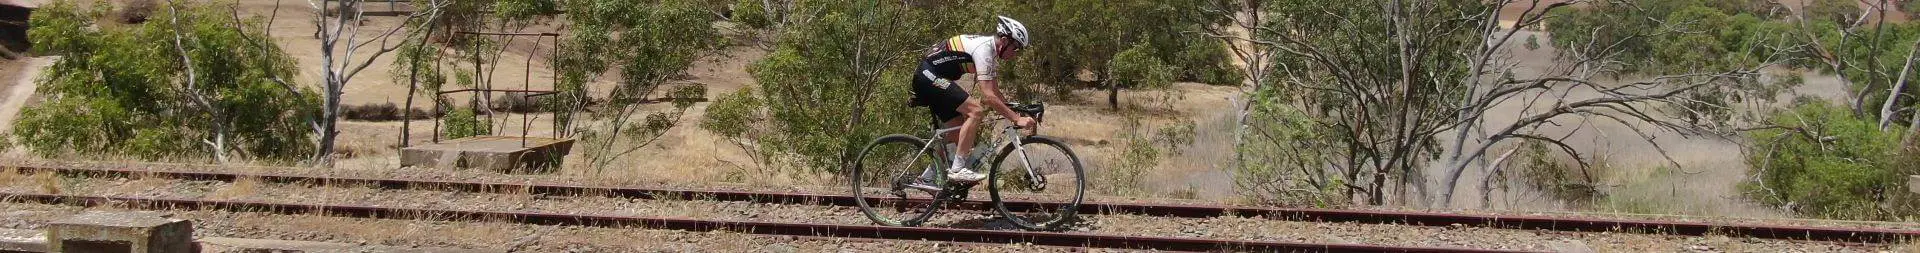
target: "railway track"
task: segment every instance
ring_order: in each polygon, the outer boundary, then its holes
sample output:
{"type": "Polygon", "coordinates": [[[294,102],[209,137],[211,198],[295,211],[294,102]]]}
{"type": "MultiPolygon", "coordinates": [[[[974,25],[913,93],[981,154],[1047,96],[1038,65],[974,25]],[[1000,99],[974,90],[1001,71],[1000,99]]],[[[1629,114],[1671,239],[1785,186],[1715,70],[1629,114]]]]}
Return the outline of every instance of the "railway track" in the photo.
{"type": "Polygon", "coordinates": [[[921,240],[963,243],[1026,243],[1043,246],[1165,250],[1170,251],[1251,251],[1264,252],[1297,251],[1374,252],[1523,252],[1519,251],[1386,246],[1376,245],[1294,243],[1186,238],[1128,236],[972,229],[843,225],[686,219],[565,214],[529,212],[502,212],[345,205],[330,205],[154,198],[83,196],[48,194],[0,193],[0,198],[8,202],[30,202],[91,207],[106,206],[139,209],[170,210],[174,209],[207,210],[364,218],[490,222],[505,222],[542,225],[667,229],[702,232],[709,231],[725,231],[761,235],[896,240],[921,240]]]}
{"type": "MultiPolygon", "coordinates": [[[[1456,214],[1392,211],[1276,208],[1200,205],[1181,205],[1091,202],[1080,205],[1080,214],[1132,214],[1170,217],[1203,218],[1231,216],[1314,222],[1344,222],[1430,226],[1451,226],[1458,225],[1513,229],[1594,232],[1606,231],[1696,236],[1721,235],[1733,237],[1866,243],[1894,243],[1920,238],[1920,231],[1870,228],[1846,228],[1744,224],[1720,224],[1699,222],[1655,221],[1515,215],[1456,214]]],[[[88,177],[119,176],[136,176],[209,181],[232,181],[249,178],[275,183],[308,183],[366,185],[386,189],[426,189],[480,192],[508,191],[552,195],[603,195],[611,197],[649,199],[693,199],[763,203],[856,206],[852,196],[821,194],[608,187],[531,183],[526,184],[313,176],[279,174],[169,171],[159,170],[24,166],[17,169],[24,172],[49,173],[88,177]]],[[[1027,210],[1055,204],[1046,202],[1008,201],[1009,209],[1027,210]]],[[[991,203],[977,201],[954,203],[955,208],[984,209],[991,203]]]]}

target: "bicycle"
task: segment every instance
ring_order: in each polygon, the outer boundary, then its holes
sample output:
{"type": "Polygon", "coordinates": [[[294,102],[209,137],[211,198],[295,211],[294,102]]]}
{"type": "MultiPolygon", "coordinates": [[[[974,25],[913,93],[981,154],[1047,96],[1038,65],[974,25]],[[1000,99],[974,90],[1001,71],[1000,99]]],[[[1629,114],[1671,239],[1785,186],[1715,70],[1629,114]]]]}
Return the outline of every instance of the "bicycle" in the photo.
{"type": "MultiPolygon", "coordinates": [[[[888,226],[918,226],[927,221],[944,204],[966,200],[970,190],[981,182],[948,183],[945,169],[950,166],[949,141],[944,136],[950,132],[958,131],[960,127],[942,128],[942,122],[935,115],[930,126],[931,139],[924,139],[910,134],[890,134],[871,141],[859,155],[851,170],[852,191],[861,211],[875,223],[888,226]]],[[[1063,142],[1045,136],[1024,135],[1021,128],[1010,123],[1003,123],[994,141],[998,146],[982,145],[970,151],[969,167],[978,168],[988,151],[998,150],[983,182],[987,183],[993,206],[999,215],[1019,227],[1031,230],[1055,230],[1073,221],[1085,191],[1083,164],[1063,142]],[[1011,197],[1025,199],[1064,198],[1056,201],[1033,201],[1039,206],[1018,206],[1011,208],[1003,201],[1011,197]],[[1019,174],[1009,175],[1004,167],[1015,167],[1019,174]],[[1050,183],[1069,187],[1049,187],[1050,183]]],[[[1045,104],[1007,103],[1009,107],[1019,114],[1041,121],[1045,111],[1045,104]]],[[[1003,122],[1005,117],[996,117],[983,122],[1003,122]]],[[[924,106],[912,102],[913,107],[924,106]]]]}

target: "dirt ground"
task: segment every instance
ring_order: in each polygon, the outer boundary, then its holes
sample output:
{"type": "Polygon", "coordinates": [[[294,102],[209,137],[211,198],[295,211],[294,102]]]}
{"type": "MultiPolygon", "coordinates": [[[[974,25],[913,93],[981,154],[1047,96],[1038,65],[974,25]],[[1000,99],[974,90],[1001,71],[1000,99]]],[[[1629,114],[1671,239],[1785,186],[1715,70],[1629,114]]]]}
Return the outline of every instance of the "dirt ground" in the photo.
{"type": "Polygon", "coordinates": [[[33,81],[37,77],[40,70],[52,64],[54,59],[44,58],[26,58],[14,60],[0,60],[0,134],[11,133],[12,123],[21,110],[30,101],[37,86],[33,81]]]}

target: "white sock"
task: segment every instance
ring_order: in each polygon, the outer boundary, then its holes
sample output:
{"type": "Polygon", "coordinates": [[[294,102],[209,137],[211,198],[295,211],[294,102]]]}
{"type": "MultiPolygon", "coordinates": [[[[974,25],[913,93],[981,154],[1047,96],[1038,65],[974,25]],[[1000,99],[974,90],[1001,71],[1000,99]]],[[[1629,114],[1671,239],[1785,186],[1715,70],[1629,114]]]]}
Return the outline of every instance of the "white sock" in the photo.
{"type": "Polygon", "coordinates": [[[952,161],[949,171],[954,171],[963,168],[965,162],[966,156],[963,154],[955,152],[951,159],[952,161]]]}

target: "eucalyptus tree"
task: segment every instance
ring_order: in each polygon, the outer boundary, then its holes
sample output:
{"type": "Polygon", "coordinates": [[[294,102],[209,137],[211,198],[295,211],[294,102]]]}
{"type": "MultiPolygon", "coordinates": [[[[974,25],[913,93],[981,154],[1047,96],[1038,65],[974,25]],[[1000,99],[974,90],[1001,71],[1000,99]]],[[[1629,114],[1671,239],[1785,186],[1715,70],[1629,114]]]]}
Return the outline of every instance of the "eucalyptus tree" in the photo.
{"type": "MultiPolygon", "coordinates": [[[[1541,34],[1500,26],[1500,20],[1514,20],[1513,28],[1536,27],[1577,4],[1637,4],[1630,1],[1393,1],[1346,5],[1268,1],[1214,1],[1201,17],[1230,18],[1229,25],[1208,27],[1198,33],[1226,41],[1248,71],[1247,102],[1243,105],[1239,167],[1244,175],[1266,175],[1242,180],[1242,187],[1269,190],[1263,195],[1317,199],[1330,193],[1367,204],[1386,204],[1389,196],[1399,196],[1402,203],[1449,206],[1463,173],[1498,147],[1520,142],[1540,142],[1575,157],[1583,167],[1590,163],[1580,149],[1564,143],[1568,135],[1547,135],[1554,126],[1588,127],[1589,122],[1620,122],[1642,139],[1653,139],[1652,130],[1706,135],[1726,126],[1706,119],[1725,117],[1725,102],[1706,98],[1754,91],[1761,69],[1790,59],[1792,44],[1774,36],[1736,43],[1711,43],[1710,48],[1733,50],[1712,60],[1735,59],[1722,65],[1677,67],[1650,75],[1623,75],[1623,55],[1639,52],[1617,38],[1571,37],[1572,43],[1557,43],[1558,57],[1548,66],[1523,66],[1512,56],[1523,40],[1541,34]],[[1511,102],[1528,105],[1517,119],[1487,119],[1489,108],[1511,102]],[[1519,17],[1505,17],[1501,7],[1522,7],[1519,17]],[[1588,97],[1570,96],[1576,92],[1598,94],[1588,97]]],[[[1687,40],[1672,37],[1714,28],[1660,20],[1641,29],[1622,29],[1611,35],[1658,40],[1687,40]]]]}
{"type": "Polygon", "coordinates": [[[167,3],[163,21],[127,25],[95,25],[107,11],[103,8],[86,9],[67,1],[56,1],[39,10],[30,27],[38,54],[60,56],[38,81],[40,97],[45,100],[24,109],[11,134],[19,144],[38,154],[121,154],[153,159],[205,156],[216,162],[228,162],[230,156],[267,161],[295,160],[310,150],[307,127],[318,99],[310,91],[285,82],[280,78],[295,73],[295,62],[258,28],[264,22],[229,14],[230,4],[167,3]]]}
{"type": "Polygon", "coordinates": [[[557,54],[550,60],[558,75],[557,94],[550,105],[558,109],[555,117],[561,134],[580,138],[586,149],[584,155],[592,167],[603,168],[615,159],[637,151],[657,140],[669,129],[677,125],[693,102],[705,98],[706,89],[704,84],[676,81],[696,60],[714,53],[726,43],[710,23],[717,20],[699,1],[603,0],[565,1],[562,6],[571,11],[565,17],[572,30],[559,41],[557,54]],[[645,114],[649,98],[665,90],[674,106],[670,111],[645,114]],[[619,76],[611,90],[593,90],[593,84],[605,73],[616,70],[619,76]],[[598,94],[606,94],[605,100],[593,98],[598,94]]]}
{"type": "Polygon", "coordinates": [[[406,35],[396,36],[406,29],[406,25],[420,19],[437,20],[442,8],[451,5],[453,1],[434,1],[424,6],[415,6],[416,10],[406,15],[401,23],[363,37],[361,31],[363,27],[360,22],[365,18],[365,0],[308,0],[314,18],[311,23],[316,27],[315,37],[320,41],[318,50],[321,54],[321,106],[314,130],[318,136],[318,142],[311,162],[317,166],[331,166],[336,143],[340,133],[337,128],[341,110],[341,99],[347,86],[359,73],[378,61],[382,57],[403,47],[406,35]],[[357,55],[362,53],[369,54],[363,57],[357,55]]]}

